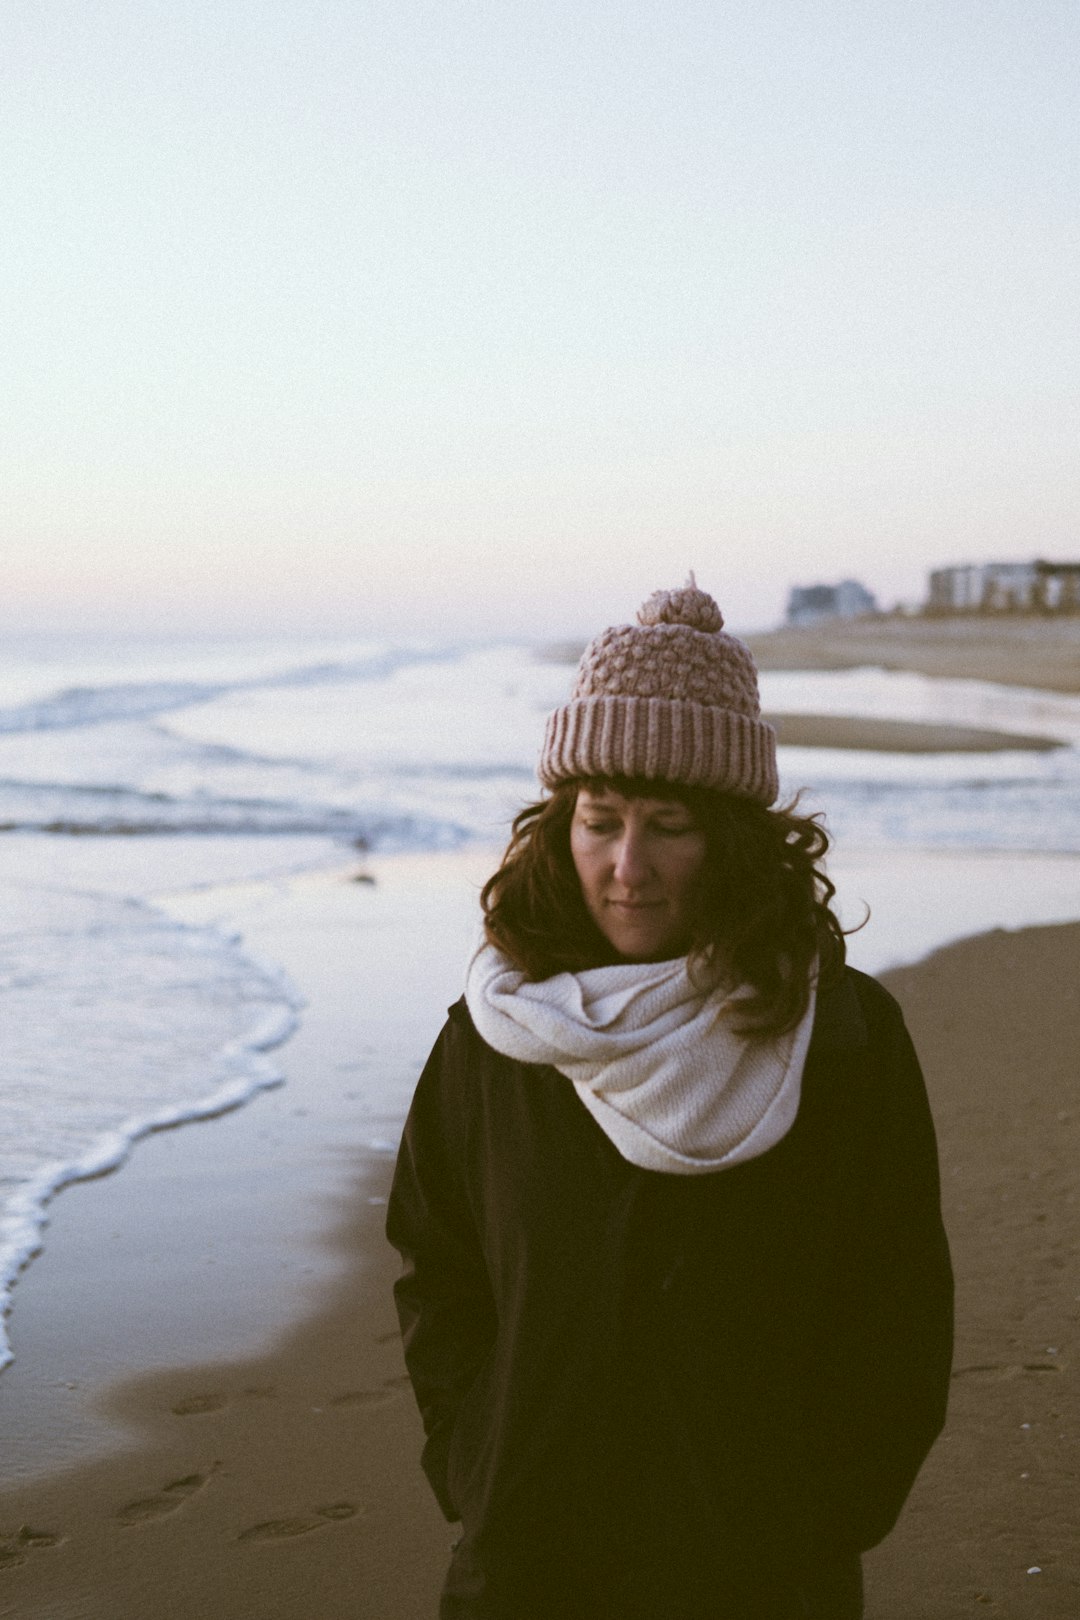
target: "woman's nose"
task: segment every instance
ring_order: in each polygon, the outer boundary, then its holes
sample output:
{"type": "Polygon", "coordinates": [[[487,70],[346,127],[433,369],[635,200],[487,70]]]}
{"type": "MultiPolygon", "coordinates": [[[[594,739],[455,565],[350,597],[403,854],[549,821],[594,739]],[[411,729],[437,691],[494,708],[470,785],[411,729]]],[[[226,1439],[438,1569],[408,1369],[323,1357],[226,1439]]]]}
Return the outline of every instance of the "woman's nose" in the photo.
{"type": "Polygon", "coordinates": [[[633,831],[628,831],[619,841],[615,854],[614,874],[617,880],[627,887],[635,887],[645,882],[650,874],[650,865],[645,841],[633,831]]]}

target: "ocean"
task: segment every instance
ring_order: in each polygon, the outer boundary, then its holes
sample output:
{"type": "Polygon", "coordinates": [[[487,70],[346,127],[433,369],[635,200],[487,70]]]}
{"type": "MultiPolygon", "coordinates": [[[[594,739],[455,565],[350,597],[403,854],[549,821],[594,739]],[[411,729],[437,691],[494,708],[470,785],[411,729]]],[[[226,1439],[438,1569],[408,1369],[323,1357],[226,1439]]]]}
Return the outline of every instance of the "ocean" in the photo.
{"type": "MultiPolygon", "coordinates": [[[[410,852],[500,844],[513,811],[535,794],[534,765],[545,713],[567,694],[571,670],[524,645],[294,639],[213,642],[174,638],[65,641],[26,638],[9,642],[0,661],[0,1305],[6,1311],[13,1282],[40,1245],[48,1202],[63,1185],[117,1167],[146,1132],[232,1109],[282,1077],[276,1054],[304,1012],[278,964],[256,959],[235,931],[188,922],[168,897],[410,852]]],[[[762,676],[763,705],[777,711],[879,716],[1052,736],[1065,745],[1051,752],[915,755],[795,748],[780,750],[784,792],[806,788],[806,807],[824,809],[838,848],[835,874],[850,923],[865,897],[906,922],[853,939],[852,959],[872,970],[978,928],[1080,917],[1080,698],[871,670],[762,676]]]]}

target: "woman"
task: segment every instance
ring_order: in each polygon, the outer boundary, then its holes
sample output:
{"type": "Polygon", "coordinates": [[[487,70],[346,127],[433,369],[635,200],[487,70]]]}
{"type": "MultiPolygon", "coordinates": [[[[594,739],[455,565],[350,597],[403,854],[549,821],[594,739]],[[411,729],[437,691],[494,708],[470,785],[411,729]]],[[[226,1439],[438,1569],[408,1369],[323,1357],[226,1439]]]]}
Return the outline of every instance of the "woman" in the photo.
{"type": "Polygon", "coordinates": [[[442,1620],[852,1620],[862,1614],[860,1553],[888,1533],[943,1419],[951,1351],[951,1273],[940,1219],[935,1139],[918,1064],[895,1003],[876,982],[844,966],[844,941],[819,864],[828,842],[816,820],[776,808],[775,733],[761,718],[754,662],[692,579],[684,591],[656,593],[631,625],[606,630],[585,651],[570,701],[549,718],[539,769],[548,797],[520,812],[503,864],[484,889],[485,938],[419,1083],[401,1145],[387,1228],[405,1263],[396,1292],[408,1364],[428,1437],[422,1461],[446,1517],[463,1525],[440,1604],[442,1620]]]}

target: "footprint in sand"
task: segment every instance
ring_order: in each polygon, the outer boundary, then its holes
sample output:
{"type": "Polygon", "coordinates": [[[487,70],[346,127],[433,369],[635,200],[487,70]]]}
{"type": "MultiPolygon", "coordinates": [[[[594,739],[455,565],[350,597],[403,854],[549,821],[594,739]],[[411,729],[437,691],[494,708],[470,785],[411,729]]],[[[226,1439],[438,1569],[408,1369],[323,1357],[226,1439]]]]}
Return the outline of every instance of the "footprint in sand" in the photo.
{"type": "Polygon", "coordinates": [[[214,1392],[194,1395],[184,1398],[172,1406],[171,1410],[174,1415],[183,1416],[197,1415],[219,1411],[227,1405],[229,1399],[223,1394],[214,1392]]]}
{"type": "Polygon", "coordinates": [[[205,1487],[211,1475],[198,1473],[185,1476],[166,1485],[154,1495],[132,1501],[119,1510],[116,1517],[120,1524],[127,1527],[145,1523],[172,1514],[205,1487]]]}
{"type": "Polygon", "coordinates": [[[351,1503],[340,1502],[316,1508],[313,1517],[273,1519],[256,1524],[240,1532],[237,1537],[240,1542],[282,1540],[309,1533],[325,1527],[328,1523],[344,1521],[353,1517],[361,1510],[351,1503]]]}
{"type": "Polygon", "coordinates": [[[1033,1374],[1037,1375],[1058,1373],[1062,1370],[1060,1364],[1049,1362],[1043,1363],[1013,1364],[975,1364],[957,1368],[952,1374],[953,1380],[972,1380],[980,1382],[989,1382],[1002,1381],[1033,1374]]]}
{"type": "MultiPolygon", "coordinates": [[[[176,1402],[170,1409],[173,1415],[184,1417],[218,1412],[230,1405],[230,1396],[220,1392],[208,1392],[190,1395],[176,1402]]],[[[270,1399],[277,1395],[277,1391],[274,1385],[247,1386],[241,1392],[242,1397],[253,1399],[270,1399]]]]}
{"type": "Polygon", "coordinates": [[[23,1525],[13,1534],[0,1533],[0,1569],[19,1566],[26,1562],[28,1553],[36,1549],[57,1546],[62,1538],[56,1534],[35,1529],[27,1525],[23,1525]]]}
{"type": "Polygon", "coordinates": [[[335,1408],[366,1407],[382,1406],[396,1399],[402,1390],[408,1387],[411,1382],[407,1374],[386,1378],[380,1388],[348,1391],[331,1398],[327,1404],[335,1408]]]}
{"type": "Polygon", "coordinates": [[[395,1399],[396,1392],[391,1389],[383,1388],[379,1389],[349,1391],[330,1399],[327,1405],[339,1409],[343,1408],[374,1407],[384,1405],[395,1399]]]}

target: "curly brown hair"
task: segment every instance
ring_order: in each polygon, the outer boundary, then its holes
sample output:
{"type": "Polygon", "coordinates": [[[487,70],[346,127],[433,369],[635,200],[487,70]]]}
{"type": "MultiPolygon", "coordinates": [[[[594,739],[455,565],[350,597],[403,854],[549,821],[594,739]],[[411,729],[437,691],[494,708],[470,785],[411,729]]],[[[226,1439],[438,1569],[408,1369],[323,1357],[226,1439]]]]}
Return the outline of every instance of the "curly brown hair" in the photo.
{"type": "Polygon", "coordinates": [[[815,965],[821,983],[837,974],[845,962],[844,933],[831,905],[836,890],[820,865],[830,844],[819,814],[799,815],[798,798],[779,808],[705,788],[645,779],[605,778],[562,781],[546,799],[525,806],[514,819],[510,841],[500,866],[481,891],[486,937],[532,982],[564,971],[577,971],[621,960],[588,912],[570,850],[570,828],[579,790],[614,791],[628,798],[673,798],[687,807],[706,839],[706,855],[689,946],[692,968],[705,983],[729,974],[754,989],[743,1010],[743,1029],[775,1035],[794,1027],[806,1012],[815,965]]]}

